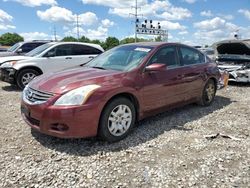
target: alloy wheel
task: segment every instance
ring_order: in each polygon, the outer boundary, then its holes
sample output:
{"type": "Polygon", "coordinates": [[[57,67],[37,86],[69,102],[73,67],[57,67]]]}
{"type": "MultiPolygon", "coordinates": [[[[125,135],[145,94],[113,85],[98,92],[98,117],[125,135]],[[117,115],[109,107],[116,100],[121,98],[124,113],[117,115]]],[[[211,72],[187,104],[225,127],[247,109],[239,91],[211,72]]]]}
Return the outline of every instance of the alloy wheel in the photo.
{"type": "Polygon", "coordinates": [[[213,83],[209,83],[206,88],[206,96],[207,102],[211,102],[213,100],[215,92],[215,87],[213,83]]]}
{"type": "Polygon", "coordinates": [[[132,112],[130,108],[126,105],[122,104],[115,107],[111,112],[108,119],[108,129],[111,135],[112,134],[114,136],[120,136],[126,133],[129,128],[130,128],[132,120],[132,112]]]}
{"type": "Polygon", "coordinates": [[[36,74],[32,73],[27,73],[23,75],[22,80],[22,84],[25,86],[32,80],[36,77],[36,74]]]}

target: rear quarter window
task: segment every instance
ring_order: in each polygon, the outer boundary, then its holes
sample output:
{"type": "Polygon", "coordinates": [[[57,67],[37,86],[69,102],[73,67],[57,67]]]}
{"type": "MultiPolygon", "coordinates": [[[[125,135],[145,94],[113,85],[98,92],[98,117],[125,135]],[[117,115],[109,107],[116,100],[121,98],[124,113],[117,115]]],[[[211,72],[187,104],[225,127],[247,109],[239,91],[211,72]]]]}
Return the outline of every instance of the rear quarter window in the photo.
{"type": "Polygon", "coordinates": [[[97,55],[102,53],[103,52],[93,47],[84,45],[73,45],[73,55],[97,55]]]}

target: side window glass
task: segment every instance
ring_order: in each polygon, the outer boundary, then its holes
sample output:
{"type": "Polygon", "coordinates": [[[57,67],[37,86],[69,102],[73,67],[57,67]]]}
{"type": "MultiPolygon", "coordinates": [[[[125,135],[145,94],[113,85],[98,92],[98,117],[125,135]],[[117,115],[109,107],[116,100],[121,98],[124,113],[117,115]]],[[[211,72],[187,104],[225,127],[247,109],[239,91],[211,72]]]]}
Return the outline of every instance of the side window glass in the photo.
{"type": "Polygon", "coordinates": [[[152,60],[150,60],[148,65],[150,65],[156,63],[165,64],[169,67],[173,66],[177,66],[179,65],[176,52],[176,47],[164,47],[160,49],[159,49],[156,53],[151,59],[152,60]]]}
{"type": "Polygon", "coordinates": [[[93,55],[100,54],[101,52],[101,51],[93,47],[82,45],[74,45],[73,50],[73,55],[93,55]]]}
{"type": "MultiPolygon", "coordinates": [[[[184,47],[180,47],[181,59],[182,64],[185,65],[199,64],[203,62],[201,58],[202,58],[202,54],[197,51],[194,50],[189,48],[184,47]]],[[[205,59],[204,57],[203,55],[203,59],[205,59]]]]}
{"type": "Polygon", "coordinates": [[[206,63],[206,59],[204,54],[200,53],[199,55],[200,59],[200,63],[206,63]]]}
{"type": "Polygon", "coordinates": [[[62,45],[58,46],[51,50],[51,51],[54,50],[55,52],[55,56],[66,56],[73,55],[72,50],[72,45],[66,44],[67,45],[62,45]]]}
{"type": "Polygon", "coordinates": [[[26,53],[32,50],[33,48],[32,49],[32,44],[26,43],[28,44],[25,44],[19,48],[23,50],[21,51],[24,53],[26,53]]]}

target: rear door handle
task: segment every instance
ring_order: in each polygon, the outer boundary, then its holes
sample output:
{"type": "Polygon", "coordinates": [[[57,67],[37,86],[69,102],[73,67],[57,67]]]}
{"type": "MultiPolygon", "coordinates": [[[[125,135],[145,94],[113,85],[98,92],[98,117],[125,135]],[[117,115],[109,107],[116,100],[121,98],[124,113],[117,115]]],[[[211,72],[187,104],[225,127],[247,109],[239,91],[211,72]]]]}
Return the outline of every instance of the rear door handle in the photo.
{"type": "Polygon", "coordinates": [[[87,57],[90,59],[94,59],[96,57],[92,56],[87,57]]]}
{"type": "Polygon", "coordinates": [[[72,59],[72,57],[67,57],[64,59],[72,59]]]}
{"type": "Polygon", "coordinates": [[[177,78],[180,79],[184,78],[184,75],[178,75],[177,78]]]}

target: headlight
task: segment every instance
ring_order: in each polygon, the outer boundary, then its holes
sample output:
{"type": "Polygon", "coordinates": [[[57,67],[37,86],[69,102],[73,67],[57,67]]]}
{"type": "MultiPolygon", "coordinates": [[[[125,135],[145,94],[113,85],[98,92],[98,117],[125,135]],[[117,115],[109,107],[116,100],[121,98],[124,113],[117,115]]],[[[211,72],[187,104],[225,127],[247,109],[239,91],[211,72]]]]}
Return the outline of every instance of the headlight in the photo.
{"type": "Polygon", "coordinates": [[[18,62],[16,61],[8,61],[10,62],[6,62],[1,65],[1,67],[8,68],[8,67],[12,67],[18,62]]]}
{"type": "Polygon", "coordinates": [[[70,91],[62,96],[56,101],[54,105],[57,106],[66,106],[77,105],[81,105],[85,103],[86,101],[91,95],[94,91],[100,87],[99,85],[87,85],[70,91]]]}

